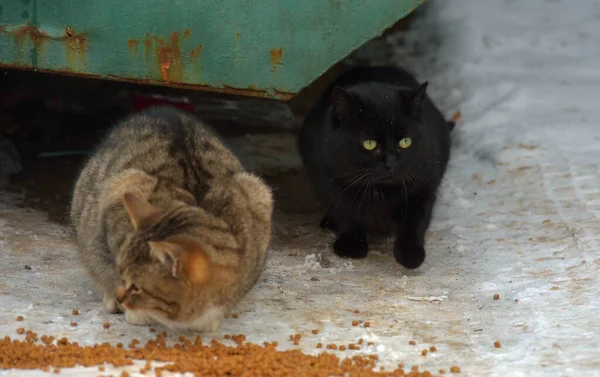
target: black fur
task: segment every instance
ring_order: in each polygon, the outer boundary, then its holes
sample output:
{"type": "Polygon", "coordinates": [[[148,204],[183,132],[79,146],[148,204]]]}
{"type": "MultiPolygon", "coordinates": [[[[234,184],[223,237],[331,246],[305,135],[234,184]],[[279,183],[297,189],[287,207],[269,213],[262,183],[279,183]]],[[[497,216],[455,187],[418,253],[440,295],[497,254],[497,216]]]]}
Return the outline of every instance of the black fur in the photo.
{"type": "Polygon", "coordinates": [[[344,74],[331,85],[324,96],[305,120],[299,138],[299,149],[313,186],[327,208],[321,227],[336,232],[337,238],[333,246],[336,255],[353,258],[365,258],[368,252],[367,234],[396,234],[394,255],[397,262],[408,268],[418,268],[425,259],[424,235],[429,225],[437,191],[446,169],[450,152],[450,132],[455,124],[446,121],[440,112],[426,95],[427,82],[419,84],[413,76],[402,70],[389,67],[364,67],[354,69],[344,74]],[[377,148],[371,152],[362,146],[364,140],[376,140],[377,148]],[[413,140],[410,148],[399,148],[399,141],[407,136],[413,140]]]}

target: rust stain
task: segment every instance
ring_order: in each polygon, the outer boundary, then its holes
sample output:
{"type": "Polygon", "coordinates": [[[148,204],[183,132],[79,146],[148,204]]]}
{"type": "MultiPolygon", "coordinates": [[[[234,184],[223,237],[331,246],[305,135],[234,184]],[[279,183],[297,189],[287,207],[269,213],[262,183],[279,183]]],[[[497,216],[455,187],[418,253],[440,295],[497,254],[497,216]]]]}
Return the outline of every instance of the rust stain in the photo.
{"type": "Polygon", "coordinates": [[[45,42],[52,39],[49,35],[30,24],[24,25],[8,33],[13,35],[15,42],[20,48],[19,58],[16,60],[25,60],[23,54],[25,47],[26,39],[29,38],[33,45],[31,60],[34,65],[37,65],[37,57],[42,54],[45,42]]]}
{"type": "Polygon", "coordinates": [[[183,36],[186,38],[190,38],[192,35],[191,30],[188,28],[183,31],[183,36]]]}
{"type": "Polygon", "coordinates": [[[197,60],[200,56],[202,52],[203,46],[201,44],[197,46],[190,52],[190,56],[195,60],[197,60]]]}
{"type": "Polygon", "coordinates": [[[236,52],[235,63],[238,63],[242,61],[242,44],[241,35],[239,31],[237,32],[236,33],[236,52]]]}
{"type": "Polygon", "coordinates": [[[51,39],[51,37],[46,33],[31,25],[24,25],[11,32],[17,38],[21,38],[30,37],[32,40],[37,39],[51,39]]]}
{"type": "Polygon", "coordinates": [[[273,72],[277,72],[277,66],[283,64],[284,57],[283,54],[283,50],[280,46],[279,48],[274,48],[270,50],[270,58],[272,69],[273,72]]]}
{"type": "Polygon", "coordinates": [[[160,39],[158,41],[160,45],[157,50],[157,57],[160,67],[162,80],[167,83],[171,81],[182,82],[184,81],[184,68],[181,49],[179,43],[179,33],[175,32],[171,34],[170,43],[167,45],[164,40],[160,39]]]}
{"type": "Polygon", "coordinates": [[[64,35],[61,39],[65,41],[65,48],[67,59],[68,65],[72,68],[78,66],[78,58],[84,66],[86,63],[86,52],[88,48],[88,40],[84,33],[79,33],[69,26],[66,26],[64,35]]]}
{"type": "Polygon", "coordinates": [[[13,69],[15,68],[23,70],[35,70],[36,72],[54,74],[59,74],[67,76],[74,76],[78,77],[95,79],[99,79],[103,78],[103,75],[97,74],[93,74],[82,72],[76,71],[68,67],[64,68],[54,69],[50,69],[37,67],[32,64],[6,64],[0,63],[0,68],[13,69]]]}
{"type": "Polygon", "coordinates": [[[200,57],[202,53],[203,45],[200,44],[190,51],[189,55],[190,55],[195,75],[196,73],[196,78],[199,82],[200,78],[200,73],[202,69],[202,66],[200,61],[200,57]]]}
{"type": "Polygon", "coordinates": [[[128,45],[130,52],[134,52],[137,51],[140,42],[137,40],[132,38],[128,40],[128,45]]]}
{"type": "Polygon", "coordinates": [[[144,42],[144,54],[147,68],[153,78],[160,79],[167,84],[173,81],[182,83],[185,79],[185,71],[182,56],[182,52],[179,41],[181,35],[177,32],[173,32],[168,41],[158,36],[154,36],[147,32],[144,42]]]}
{"type": "MultiPolygon", "coordinates": [[[[267,98],[273,98],[268,89],[258,89],[256,86],[252,85],[247,88],[237,88],[228,86],[222,83],[220,87],[203,84],[193,84],[181,82],[168,82],[164,85],[170,87],[194,90],[199,90],[224,94],[228,94],[245,96],[267,98]]],[[[156,80],[149,78],[148,79],[123,76],[109,75],[106,78],[118,81],[125,82],[147,85],[157,85],[156,80]]],[[[292,98],[295,94],[276,90],[272,93],[276,93],[278,98],[285,100],[292,98]]]]}
{"type": "MultiPolygon", "coordinates": [[[[157,81],[151,78],[146,79],[142,78],[136,78],[124,76],[92,74],[77,72],[69,68],[59,69],[51,69],[39,68],[29,64],[8,64],[0,63],[0,68],[12,69],[16,68],[24,70],[35,70],[36,72],[56,74],[61,74],[67,76],[73,76],[94,79],[108,79],[123,82],[145,85],[156,85],[157,81]]],[[[268,90],[258,89],[256,86],[252,85],[247,88],[236,88],[223,85],[219,87],[201,84],[194,84],[170,82],[165,86],[191,90],[199,90],[224,94],[239,95],[244,96],[266,98],[272,98],[268,90]]],[[[295,93],[284,92],[275,90],[277,97],[283,100],[287,100],[293,97],[295,93]]]]}
{"type": "Polygon", "coordinates": [[[144,60],[148,71],[153,71],[154,69],[154,59],[152,58],[153,48],[153,42],[152,37],[150,33],[146,33],[146,36],[143,42],[144,46],[144,60]]]}

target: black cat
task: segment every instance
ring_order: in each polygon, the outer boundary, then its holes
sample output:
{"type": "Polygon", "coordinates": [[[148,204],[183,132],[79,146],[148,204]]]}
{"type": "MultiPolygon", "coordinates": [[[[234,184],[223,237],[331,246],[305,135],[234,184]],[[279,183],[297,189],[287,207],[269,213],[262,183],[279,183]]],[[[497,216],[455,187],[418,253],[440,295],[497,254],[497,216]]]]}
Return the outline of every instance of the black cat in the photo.
{"type": "Polygon", "coordinates": [[[447,122],[426,94],[427,82],[420,83],[406,71],[389,67],[363,67],[350,70],[339,77],[329,88],[324,96],[304,121],[298,143],[302,158],[316,192],[328,208],[320,226],[337,232],[334,250],[338,256],[363,259],[368,253],[367,234],[396,234],[394,255],[397,262],[408,268],[418,268],[425,260],[424,235],[429,225],[437,191],[447,166],[450,152],[450,132],[454,123],[447,122]]]}

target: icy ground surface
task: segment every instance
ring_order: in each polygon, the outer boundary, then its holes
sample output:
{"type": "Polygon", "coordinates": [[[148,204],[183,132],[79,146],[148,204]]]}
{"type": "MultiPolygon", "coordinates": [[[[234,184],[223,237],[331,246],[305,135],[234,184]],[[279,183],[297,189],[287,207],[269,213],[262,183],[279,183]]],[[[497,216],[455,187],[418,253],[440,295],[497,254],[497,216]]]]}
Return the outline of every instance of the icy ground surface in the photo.
{"type": "MultiPolygon", "coordinates": [[[[453,156],[427,242],[428,258],[420,270],[410,273],[393,263],[389,243],[377,244],[367,260],[348,262],[333,256],[328,247],[333,238],[317,228],[318,214],[277,213],[271,257],[261,281],[237,310],[240,318],[225,320],[219,333],[209,334],[221,339],[225,333],[246,334],[250,342],[279,341],[281,349],[294,347],[287,339],[290,334],[302,333],[301,350],[315,354],[317,342],[347,344],[362,338],[375,344],[358,352],[377,353],[384,367],[401,362],[434,371],[459,364],[465,376],[568,376],[600,374],[600,364],[600,253],[598,249],[600,229],[600,106],[600,1],[532,0],[438,0],[409,34],[390,38],[402,38],[405,43],[393,51],[394,59],[430,81],[431,95],[448,115],[459,109],[464,116],[456,131],[453,156]],[[419,351],[434,344],[438,351],[423,358],[419,351]],[[352,320],[370,321],[371,327],[351,326],[352,320]],[[494,348],[493,341],[501,341],[502,348],[494,348]]],[[[15,329],[23,326],[41,334],[64,335],[83,344],[151,338],[146,328],[128,326],[121,317],[105,314],[91,284],[74,260],[75,250],[64,227],[47,221],[43,214],[16,207],[18,199],[4,195],[0,210],[0,335],[16,336],[15,329]],[[78,327],[70,327],[72,308],[79,308],[78,327]],[[25,322],[15,322],[16,315],[24,315],[25,322]],[[113,325],[108,331],[101,327],[106,321],[113,325]]],[[[61,371],[64,376],[98,375],[97,368],[61,371]]],[[[36,372],[0,371],[0,376],[33,376],[36,372]]],[[[293,155],[287,160],[291,168],[299,162],[293,155]]],[[[270,163],[267,154],[256,160],[270,163]]],[[[281,157],[273,158],[281,169],[281,157]]],[[[351,356],[353,350],[338,353],[351,356]]],[[[133,367],[131,376],[139,375],[133,367]]]]}

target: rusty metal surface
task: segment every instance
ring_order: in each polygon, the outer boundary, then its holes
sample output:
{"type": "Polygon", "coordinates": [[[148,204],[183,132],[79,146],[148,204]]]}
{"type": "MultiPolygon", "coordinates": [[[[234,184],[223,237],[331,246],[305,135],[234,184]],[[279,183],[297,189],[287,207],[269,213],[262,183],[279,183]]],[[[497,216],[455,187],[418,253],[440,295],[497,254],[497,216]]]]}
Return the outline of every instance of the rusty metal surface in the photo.
{"type": "Polygon", "coordinates": [[[254,96],[288,99],[365,41],[377,35],[419,5],[423,0],[380,0],[376,5],[357,0],[295,1],[291,0],[255,2],[244,0],[212,0],[199,3],[193,0],[181,0],[175,4],[168,1],[144,0],[89,2],[70,0],[0,0],[0,66],[90,77],[254,96]]]}

